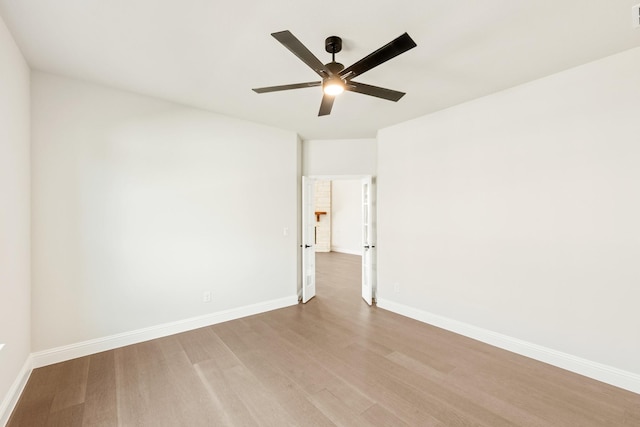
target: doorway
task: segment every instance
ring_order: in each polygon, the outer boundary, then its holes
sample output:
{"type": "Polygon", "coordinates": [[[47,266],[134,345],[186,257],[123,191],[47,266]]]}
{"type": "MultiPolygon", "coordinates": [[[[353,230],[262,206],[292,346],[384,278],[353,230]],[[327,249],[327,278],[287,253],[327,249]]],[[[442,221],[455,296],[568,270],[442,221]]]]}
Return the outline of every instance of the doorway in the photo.
{"type": "MultiPolygon", "coordinates": [[[[361,297],[370,306],[375,300],[375,195],[373,177],[367,176],[302,176],[302,268],[301,299],[304,304],[316,295],[316,252],[339,252],[361,256],[361,297]],[[330,231],[335,209],[331,209],[331,203],[326,201],[327,194],[320,194],[319,199],[326,199],[317,204],[316,190],[325,192],[332,187],[326,183],[337,183],[344,190],[342,196],[348,194],[349,186],[342,183],[355,183],[356,193],[350,193],[357,197],[359,212],[355,214],[343,209],[340,217],[336,216],[337,227],[330,231]],[[337,233],[339,237],[336,245],[331,245],[332,237],[337,233]],[[325,237],[329,229],[329,238],[325,237]]],[[[345,201],[336,199],[339,204],[345,201]]],[[[337,257],[329,257],[325,259],[333,259],[337,257]]]]}

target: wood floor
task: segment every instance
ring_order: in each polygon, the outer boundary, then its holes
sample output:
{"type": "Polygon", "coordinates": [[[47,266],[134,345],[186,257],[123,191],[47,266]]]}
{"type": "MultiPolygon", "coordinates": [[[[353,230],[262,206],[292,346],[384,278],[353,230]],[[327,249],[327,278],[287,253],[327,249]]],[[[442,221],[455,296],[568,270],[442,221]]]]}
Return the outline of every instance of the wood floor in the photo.
{"type": "Polygon", "coordinates": [[[640,426],[640,396],[379,309],[366,306],[359,295],[360,257],[332,253],[317,255],[317,297],[304,304],[105,352],[35,370],[7,426],[334,426],[640,426]]]}

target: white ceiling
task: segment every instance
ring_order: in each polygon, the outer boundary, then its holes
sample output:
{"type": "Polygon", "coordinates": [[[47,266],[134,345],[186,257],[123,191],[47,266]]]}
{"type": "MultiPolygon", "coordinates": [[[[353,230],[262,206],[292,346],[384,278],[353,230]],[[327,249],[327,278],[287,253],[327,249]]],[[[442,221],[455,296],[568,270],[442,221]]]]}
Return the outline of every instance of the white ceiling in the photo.
{"type": "Polygon", "coordinates": [[[448,107],[628,49],[640,46],[640,30],[632,28],[631,7],[640,0],[419,0],[324,2],[305,0],[236,1],[189,0],[0,0],[0,13],[32,68],[99,83],[297,132],[305,139],[354,138],[374,137],[378,129],[448,107]],[[331,116],[317,117],[322,91],[318,87],[257,95],[250,88],[319,80],[314,72],[269,35],[273,32],[290,29],[323,63],[331,61],[324,49],[324,39],[333,34],[343,38],[343,50],[336,59],[347,66],[407,31],[419,46],[354,80],[408,93],[397,103],[348,92],[336,99],[331,116]]]}

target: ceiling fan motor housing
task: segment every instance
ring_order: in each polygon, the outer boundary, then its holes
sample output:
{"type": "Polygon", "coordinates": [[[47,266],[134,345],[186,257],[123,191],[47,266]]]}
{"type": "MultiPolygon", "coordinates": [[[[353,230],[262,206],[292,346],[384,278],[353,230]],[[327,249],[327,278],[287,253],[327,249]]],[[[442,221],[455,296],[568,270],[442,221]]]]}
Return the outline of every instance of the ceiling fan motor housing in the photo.
{"type": "Polygon", "coordinates": [[[343,64],[334,61],[326,64],[325,65],[329,71],[335,75],[336,75],[340,72],[345,68],[343,64]]]}

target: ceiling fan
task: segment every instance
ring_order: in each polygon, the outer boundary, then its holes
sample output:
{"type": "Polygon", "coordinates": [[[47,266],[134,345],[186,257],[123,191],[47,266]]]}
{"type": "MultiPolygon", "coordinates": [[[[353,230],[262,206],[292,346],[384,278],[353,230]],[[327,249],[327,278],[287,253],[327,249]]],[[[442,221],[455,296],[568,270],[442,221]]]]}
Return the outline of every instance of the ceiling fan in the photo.
{"type": "Polygon", "coordinates": [[[334,36],[328,37],[325,42],[325,50],[333,55],[330,63],[324,64],[315,56],[289,31],[286,30],[270,34],[320,76],[323,80],[317,81],[252,89],[257,93],[263,93],[311,87],[322,86],[323,90],[323,95],[318,116],[330,115],[335,96],[346,90],[397,102],[406,93],[353,81],[354,78],[383,63],[417,46],[406,32],[387,44],[346,68],[341,64],[335,61],[335,54],[342,50],[342,41],[340,37],[334,36]]]}

